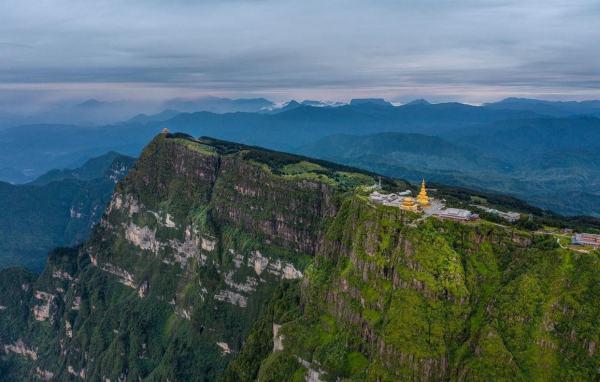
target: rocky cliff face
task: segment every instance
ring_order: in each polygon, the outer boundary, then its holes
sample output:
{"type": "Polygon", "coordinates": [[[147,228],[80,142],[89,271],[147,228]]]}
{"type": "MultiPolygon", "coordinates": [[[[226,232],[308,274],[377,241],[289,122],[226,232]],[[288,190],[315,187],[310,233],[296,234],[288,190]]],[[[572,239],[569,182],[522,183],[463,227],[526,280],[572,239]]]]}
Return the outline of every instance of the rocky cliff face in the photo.
{"type": "Polygon", "coordinates": [[[0,375],[7,380],[189,381],[193,380],[264,381],[530,380],[582,380],[598,378],[598,306],[594,303],[600,295],[600,260],[597,252],[584,255],[560,248],[552,239],[483,222],[465,225],[426,219],[392,208],[370,204],[357,186],[373,184],[372,176],[299,157],[206,139],[195,140],[186,136],[161,134],[148,145],[134,169],[116,188],[108,209],[89,240],[79,248],[54,250],[40,277],[13,268],[0,273],[0,375]]]}
{"type": "MultiPolygon", "coordinates": [[[[272,316],[274,348],[256,370],[262,380],[351,380],[387,381],[410,380],[426,381],[457,380],[591,380],[599,377],[597,367],[600,357],[596,349],[600,327],[594,323],[600,310],[593,301],[598,296],[600,263],[598,253],[582,255],[561,248],[550,238],[540,237],[482,222],[466,225],[429,219],[420,223],[394,209],[372,205],[357,196],[346,200],[325,235],[324,245],[311,266],[307,268],[302,290],[303,311],[301,317],[285,323],[285,318],[272,316]]],[[[229,367],[236,374],[237,360],[229,367]]]]}
{"type": "MultiPolygon", "coordinates": [[[[276,174],[260,157],[269,153],[232,146],[211,145],[182,136],[160,135],[148,145],[137,164],[124,181],[118,184],[105,214],[88,241],[78,249],[61,249],[53,253],[43,274],[38,279],[26,273],[20,274],[22,287],[0,298],[3,331],[0,340],[4,354],[0,371],[17,379],[37,378],[59,380],[79,379],[94,380],[214,380],[219,376],[230,359],[236,356],[252,324],[279,284],[297,284],[321,240],[324,219],[335,215],[336,207],[332,200],[336,185],[295,175],[276,174]]],[[[15,277],[11,269],[2,278],[15,277]]]]}

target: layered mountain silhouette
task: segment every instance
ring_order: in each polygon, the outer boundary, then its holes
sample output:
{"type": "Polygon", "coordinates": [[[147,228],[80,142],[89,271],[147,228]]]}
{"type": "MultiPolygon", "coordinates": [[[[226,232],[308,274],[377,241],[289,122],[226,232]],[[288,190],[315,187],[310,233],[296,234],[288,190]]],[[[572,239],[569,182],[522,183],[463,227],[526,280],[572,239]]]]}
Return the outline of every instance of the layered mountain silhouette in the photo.
{"type": "MultiPolygon", "coordinates": [[[[311,155],[330,157],[332,151],[320,141],[330,136],[347,135],[363,136],[384,133],[416,134],[439,137],[442,141],[415,144],[417,148],[448,167],[434,170],[444,172],[443,180],[453,184],[487,188],[520,196],[543,207],[569,214],[597,214],[596,154],[599,120],[593,113],[597,101],[577,102],[557,102],[511,99],[481,106],[468,105],[454,102],[433,104],[423,100],[416,100],[401,106],[394,106],[380,99],[357,99],[346,105],[326,106],[315,102],[291,102],[281,108],[269,108],[256,112],[215,113],[204,112],[183,113],[173,108],[154,115],[142,115],[118,124],[84,128],[73,125],[27,125],[0,131],[0,160],[3,164],[0,174],[8,182],[22,182],[30,180],[51,169],[79,165],[86,159],[113,150],[136,156],[145,142],[164,127],[198,136],[208,136],[298,153],[314,144],[311,155]],[[443,157],[445,144],[451,144],[477,160],[458,160],[453,157],[443,157]],[[492,170],[499,174],[497,178],[484,174],[492,170]],[[323,152],[315,152],[314,147],[321,147],[323,152]],[[572,197],[569,193],[577,193],[579,197],[572,197]]],[[[361,153],[363,164],[351,163],[386,172],[383,166],[396,168],[394,175],[428,174],[431,169],[415,167],[417,162],[412,163],[404,157],[392,162],[372,159],[361,153]]],[[[261,108],[269,102],[258,99],[237,101],[261,108]]],[[[217,104],[231,104],[232,100],[215,99],[208,100],[217,104]]],[[[369,144],[369,138],[364,142],[354,139],[353,145],[369,144]]]]}

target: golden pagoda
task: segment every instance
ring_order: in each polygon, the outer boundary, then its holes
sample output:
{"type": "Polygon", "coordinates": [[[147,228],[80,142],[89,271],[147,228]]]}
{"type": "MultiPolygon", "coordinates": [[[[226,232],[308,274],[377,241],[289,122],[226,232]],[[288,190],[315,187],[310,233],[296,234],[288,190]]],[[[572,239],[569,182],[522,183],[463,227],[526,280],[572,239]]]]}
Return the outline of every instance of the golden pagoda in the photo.
{"type": "Polygon", "coordinates": [[[430,205],[429,198],[428,196],[424,179],[423,178],[420,191],[416,198],[419,204],[424,207],[428,207],[430,205]]]}
{"type": "Polygon", "coordinates": [[[418,206],[413,197],[408,196],[403,199],[403,200],[400,206],[401,209],[409,211],[416,212],[418,211],[418,206]]]}

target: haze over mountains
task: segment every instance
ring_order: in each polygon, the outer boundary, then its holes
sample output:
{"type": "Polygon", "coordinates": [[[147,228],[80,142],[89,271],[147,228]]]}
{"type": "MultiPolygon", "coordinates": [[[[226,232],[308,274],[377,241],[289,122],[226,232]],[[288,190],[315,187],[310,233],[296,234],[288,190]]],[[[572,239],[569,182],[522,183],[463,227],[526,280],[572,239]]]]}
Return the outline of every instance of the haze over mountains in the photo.
{"type": "MultiPolygon", "coordinates": [[[[229,99],[205,97],[197,100],[174,99],[161,104],[164,110],[153,114],[138,114],[124,121],[113,124],[81,127],[77,124],[33,124],[8,128],[0,131],[0,179],[16,183],[29,181],[50,169],[76,166],[88,159],[111,150],[135,156],[147,141],[164,127],[198,136],[207,136],[275,149],[308,154],[412,180],[422,177],[445,183],[487,189],[518,196],[540,207],[567,214],[600,215],[598,186],[600,119],[600,101],[559,102],[512,98],[477,106],[452,102],[435,104],[420,99],[397,107],[382,99],[356,99],[344,104],[311,100],[278,105],[265,99],[229,99]]],[[[92,102],[88,106],[102,108],[101,102],[92,102]]]]}
{"type": "Polygon", "coordinates": [[[11,108],[0,105],[0,129],[26,124],[73,124],[87,126],[95,126],[120,122],[133,118],[138,118],[152,114],[160,114],[171,111],[176,113],[185,112],[207,111],[216,113],[241,112],[256,112],[268,110],[276,106],[273,102],[262,98],[233,99],[218,97],[207,96],[189,99],[179,98],[170,99],[163,102],[135,101],[124,100],[116,101],[101,101],[93,98],[78,102],[59,102],[55,104],[40,106],[34,110],[25,109],[15,113],[11,108]]]}

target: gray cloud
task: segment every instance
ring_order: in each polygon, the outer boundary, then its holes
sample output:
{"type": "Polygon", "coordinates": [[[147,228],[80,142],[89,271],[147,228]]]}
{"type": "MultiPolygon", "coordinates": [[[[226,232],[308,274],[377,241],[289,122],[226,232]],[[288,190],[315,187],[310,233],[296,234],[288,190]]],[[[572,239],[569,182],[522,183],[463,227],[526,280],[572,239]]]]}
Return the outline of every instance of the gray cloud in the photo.
{"type": "Polygon", "coordinates": [[[130,1],[4,0],[0,5],[0,92],[6,100],[10,92],[40,92],[31,99],[61,98],[91,96],[110,98],[161,98],[211,93],[236,96],[265,95],[278,100],[294,97],[345,99],[354,96],[380,95],[393,99],[405,99],[413,96],[481,102],[509,95],[539,96],[546,98],[599,98],[600,91],[600,30],[597,26],[600,10],[596,0],[568,1],[494,1],[415,1],[306,0],[216,1],[130,1]]]}

